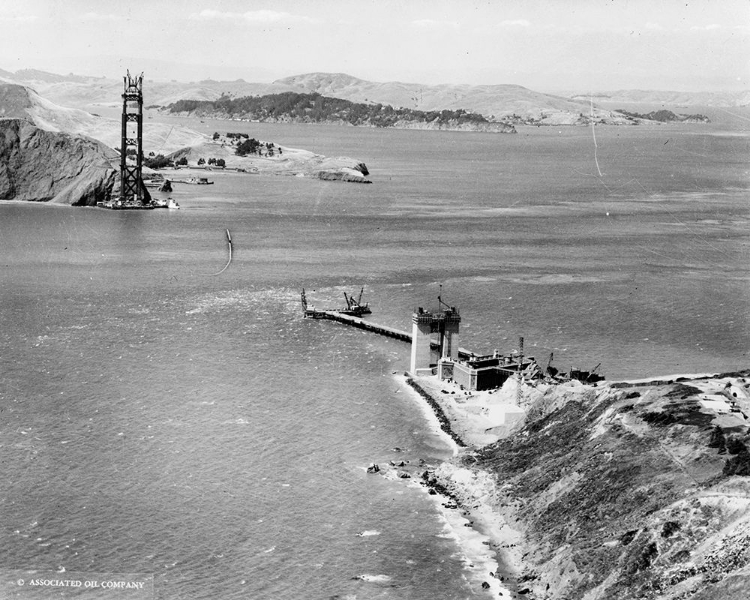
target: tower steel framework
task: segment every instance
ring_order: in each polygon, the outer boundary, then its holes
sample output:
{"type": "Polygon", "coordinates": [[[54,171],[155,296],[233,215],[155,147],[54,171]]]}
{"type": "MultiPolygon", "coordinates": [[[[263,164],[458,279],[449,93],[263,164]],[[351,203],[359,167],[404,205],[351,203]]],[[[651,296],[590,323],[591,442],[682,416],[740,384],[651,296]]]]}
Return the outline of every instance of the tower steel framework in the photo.
{"type": "Polygon", "coordinates": [[[120,201],[124,204],[133,204],[140,205],[144,204],[144,197],[142,179],[142,170],[143,154],[142,150],[143,104],[142,86],[143,80],[143,74],[136,76],[131,76],[129,70],[124,78],[123,107],[121,137],[121,153],[120,172],[121,176],[120,201]],[[128,160],[129,156],[135,157],[135,164],[128,160]]]}

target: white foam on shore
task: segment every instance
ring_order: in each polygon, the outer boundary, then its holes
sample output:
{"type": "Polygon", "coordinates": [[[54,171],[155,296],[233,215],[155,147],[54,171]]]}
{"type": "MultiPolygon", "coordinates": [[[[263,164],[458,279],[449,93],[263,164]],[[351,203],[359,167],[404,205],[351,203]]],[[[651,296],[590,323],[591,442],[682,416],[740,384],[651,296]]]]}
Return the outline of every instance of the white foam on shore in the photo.
{"type": "MultiPolygon", "coordinates": [[[[486,516],[492,510],[487,506],[482,506],[482,511],[470,511],[468,519],[464,514],[467,510],[463,508],[447,508],[442,504],[453,504],[454,500],[439,493],[435,494],[429,494],[428,489],[415,480],[407,480],[409,485],[417,486],[432,498],[438,511],[438,516],[444,528],[438,537],[454,541],[458,549],[458,554],[466,569],[466,578],[473,590],[480,595],[485,591],[490,598],[511,597],[511,591],[496,577],[491,576],[490,573],[497,574],[500,567],[497,558],[497,553],[490,544],[500,540],[495,540],[480,531],[475,524],[471,524],[474,519],[478,518],[478,512],[482,512],[486,516]],[[484,581],[488,584],[490,588],[481,588],[484,581]]],[[[461,474],[459,469],[456,474],[461,474]]]]}
{"type": "Polygon", "coordinates": [[[511,591],[503,586],[499,579],[490,575],[490,573],[497,573],[499,566],[496,556],[496,552],[488,545],[492,540],[472,526],[468,526],[470,522],[462,513],[461,509],[455,509],[445,508],[442,503],[448,501],[453,502],[444,496],[439,494],[432,496],[435,500],[444,528],[440,537],[454,540],[459,548],[460,557],[468,573],[467,581],[477,592],[486,591],[488,596],[496,598],[502,595],[510,597],[511,591]],[[482,589],[483,582],[489,584],[490,588],[482,589]]]}
{"type": "MultiPolygon", "coordinates": [[[[491,538],[468,524],[469,520],[462,515],[462,509],[445,508],[442,503],[453,503],[453,500],[438,493],[434,495],[430,495],[434,502],[444,527],[440,537],[454,540],[458,548],[467,572],[467,581],[477,593],[487,592],[488,597],[498,598],[502,596],[511,597],[511,592],[495,577],[490,576],[490,573],[496,573],[499,566],[496,551],[490,547],[491,538]],[[488,583],[490,588],[481,588],[484,582],[488,583]]],[[[450,448],[454,457],[458,455],[460,448],[453,439],[442,429],[439,421],[432,408],[418,392],[406,384],[403,379],[394,375],[394,380],[405,386],[417,403],[431,427],[446,443],[450,448]]],[[[416,486],[429,495],[426,487],[414,479],[406,479],[407,485],[416,486]]]]}

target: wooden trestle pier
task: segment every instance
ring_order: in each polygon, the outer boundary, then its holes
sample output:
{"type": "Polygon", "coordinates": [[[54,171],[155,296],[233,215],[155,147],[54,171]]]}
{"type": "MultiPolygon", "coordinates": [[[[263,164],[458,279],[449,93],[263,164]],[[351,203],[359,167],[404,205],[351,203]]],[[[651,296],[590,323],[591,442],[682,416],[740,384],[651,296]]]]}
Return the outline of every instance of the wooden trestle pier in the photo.
{"type": "MultiPolygon", "coordinates": [[[[305,310],[305,318],[322,319],[336,321],[350,326],[409,343],[412,344],[412,334],[408,332],[387,326],[374,323],[359,317],[348,315],[336,310],[318,310],[309,308],[305,310]]],[[[439,349],[439,343],[435,341],[431,341],[431,348],[435,349],[439,349]]]]}

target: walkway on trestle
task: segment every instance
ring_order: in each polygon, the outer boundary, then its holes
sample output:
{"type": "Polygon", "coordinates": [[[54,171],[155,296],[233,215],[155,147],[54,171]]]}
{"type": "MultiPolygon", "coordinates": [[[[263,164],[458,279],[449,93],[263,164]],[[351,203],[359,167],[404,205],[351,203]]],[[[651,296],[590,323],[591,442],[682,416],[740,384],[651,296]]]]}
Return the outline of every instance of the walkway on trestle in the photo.
{"type": "MultiPolygon", "coordinates": [[[[306,318],[323,319],[331,320],[335,321],[384,336],[394,338],[412,344],[412,334],[405,331],[367,321],[362,318],[346,315],[334,310],[310,310],[306,311],[306,318]]],[[[436,349],[440,348],[438,341],[431,341],[431,348],[436,349]]],[[[460,352],[468,354],[468,352],[461,347],[460,352]]]]}

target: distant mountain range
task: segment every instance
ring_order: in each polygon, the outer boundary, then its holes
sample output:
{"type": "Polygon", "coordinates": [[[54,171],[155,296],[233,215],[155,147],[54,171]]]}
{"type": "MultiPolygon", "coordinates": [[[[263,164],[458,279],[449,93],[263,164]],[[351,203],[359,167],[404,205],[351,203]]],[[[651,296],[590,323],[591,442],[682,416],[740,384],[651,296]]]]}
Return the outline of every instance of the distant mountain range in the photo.
{"type": "MultiPolygon", "coordinates": [[[[243,80],[229,81],[204,80],[199,82],[155,81],[145,79],[144,98],[146,106],[165,107],[182,100],[214,101],[224,96],[235,98],[292,92],[308,93],[360,103],[389,105],[398,108],[423,111],[461,110],[482,115],[491,121],[553,125],[588,123],[592,120],[602,123],[624,124],[634,122],[614,111],[616,102],[628,105],[641,104],[675,110],[696,106],[737,107],[750,105],[750,91],[736,92],[687,92],[624,90],[566,97],[538,92],[516,85],[467,85],[459,84],[427,85],[397,82],[372,82],[341,73],[311,73],[280,79],[271,83],[250,83],[243,80]]],[[[118,107],[121,102],[122,80],[114,79],[61,75],[28,69],[14,73],[0,70],[0,78],[29,86],[46,98],[60,105],[94,110],[96,106],[118,107]]]]}
{"type": "MultiPolygon", "coordinates": [[[[466,85],[450,84],[431,86],[418,84],[394,82],[381,83],[366,81],[344,74],[312,73],[278,80],[274,84],[286,86],[292,91],[320,94],[361,103],[379,103],[422,111],[451,110],[461,109],[481,114],[491,120],[518,122],[533,119],[550,123],[569,124],[577,120],[582,114],[587,115],[591,113],[590,103],[537,92],[517,85],[466,85]]],[[[613,118],[609,111],[601,113],[595,109],[596,116],[602,118],[613,118]]]]}
{"type": "Polygon", "coordinates": [[[750,106],[750,90],[734,92],[686,92],[643,90],[621,90],[606,92],[602,92],[592,95],[571,95],[571,99],[586,100],[592,99],[596,103],[622,103],[655,105],[662,104],[677,108],[695,106],[732,108],[733,107],[750,106]]]}

